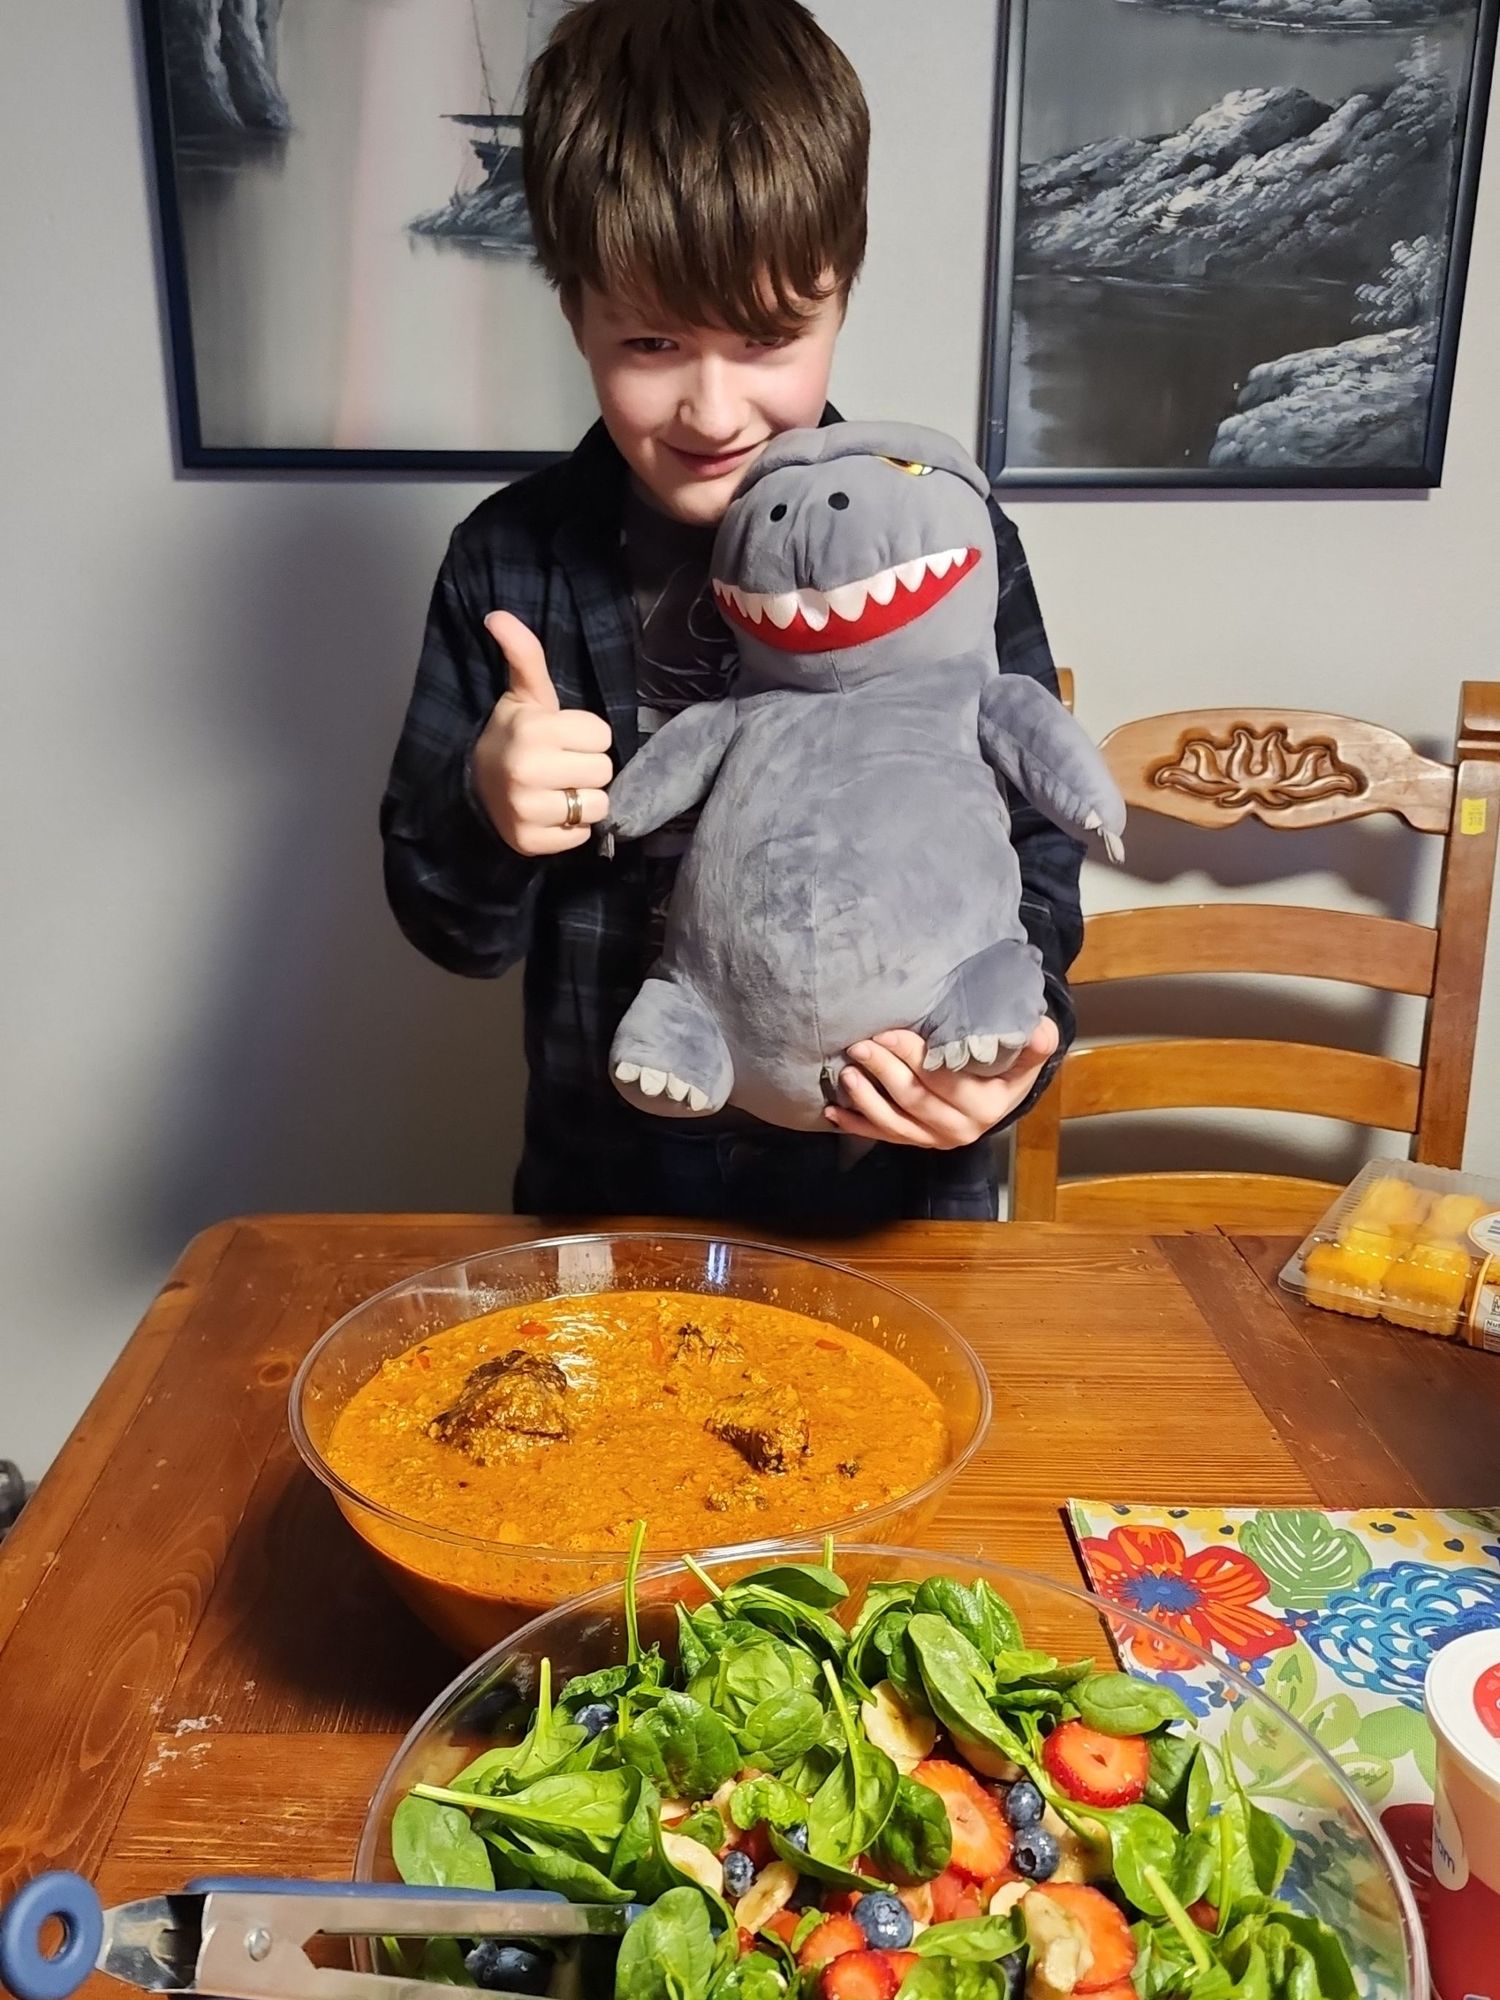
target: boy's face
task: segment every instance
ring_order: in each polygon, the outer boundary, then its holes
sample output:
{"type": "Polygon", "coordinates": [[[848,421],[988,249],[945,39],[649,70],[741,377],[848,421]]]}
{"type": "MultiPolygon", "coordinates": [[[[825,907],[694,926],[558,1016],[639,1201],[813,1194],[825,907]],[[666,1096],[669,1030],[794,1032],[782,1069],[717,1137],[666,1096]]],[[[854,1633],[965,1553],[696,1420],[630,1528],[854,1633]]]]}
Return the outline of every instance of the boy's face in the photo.
{"type": "Polygon", "coordinates": [[[844,299],[837,291],[816,304],[794,338],[775,344],[759,343],[723,329],[670,326],[587,288],[568,315],[579,347],[589,367],[605,425],[642,488],[660,509],[681,521],[708,526],[721,519],[741,479],[772,437],[786,430],[817,425],[824,410],[835,343],[844,317],[844,299]]]}

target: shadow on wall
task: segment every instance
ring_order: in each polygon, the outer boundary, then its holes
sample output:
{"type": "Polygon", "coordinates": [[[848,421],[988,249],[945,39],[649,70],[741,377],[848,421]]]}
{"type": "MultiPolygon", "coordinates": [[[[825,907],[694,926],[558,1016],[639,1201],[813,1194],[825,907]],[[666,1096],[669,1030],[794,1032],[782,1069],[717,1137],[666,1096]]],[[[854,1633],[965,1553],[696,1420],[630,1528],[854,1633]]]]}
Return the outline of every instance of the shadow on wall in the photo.
{"type": "Polygon", "coordinates": [[[519,1143],[522,1082],[518,980],[464,981],[429,964],[401,937],[384,899],[376,813],[412,679],[435,558],[416,534],[409,489],[285,481],[247,510],[244,532],[204,543],[219,553],[219,573],[182,597],[217,609],[212,625],[179,632],[185,676],[201,692],[204,714],[196,742],[206,770],[225,773],[228,809],[239,809],[225,904],[214,916],[196,1020],[173,1066],[173,1090],[156,1129],[143,1135],[142,1158],[161,1164],[138,1183],[140,1208],[129,1226],[162,1263],[196,1230],[229,1214],[271,1209],[506,1211],[519,1143]]]}
{"type": "MultiPolygon", "coordinates": [[[[1385,817],[1289,834],[1249,821],[1206,838],[1191,826],[1136,811],[1127,830],[1128,879],[1110,895],[1117,905],[1217,899],[1318,903],[1339,885],[1358,908],[1428,924],[1434,920],[1439,843],[1385,817]],[[1129,882],[1140,882],[1147,893],[1132,895],[1129,882]]],[[[1205,1036],[1296,1041],[1418,1060],[1423,1003],[1411,997],[1333,982],[1250,975],[1183,975],[1089,987],[1079,991],[1080,1038],[1089,1042],[1205,1036]]],[[[1099,1117],[1067,1125],[1061,1158],[1065,1174],[1148,1171],[1237,1170],[1348,1180],[1370,1156],[1406,1153],[1408,1138],[1287,1114],[1208,1109],[1099,1117]]],[[[1451,755],[1451,746],[1421,743],[1417,747],[1438,758],[1451,755]]]]}

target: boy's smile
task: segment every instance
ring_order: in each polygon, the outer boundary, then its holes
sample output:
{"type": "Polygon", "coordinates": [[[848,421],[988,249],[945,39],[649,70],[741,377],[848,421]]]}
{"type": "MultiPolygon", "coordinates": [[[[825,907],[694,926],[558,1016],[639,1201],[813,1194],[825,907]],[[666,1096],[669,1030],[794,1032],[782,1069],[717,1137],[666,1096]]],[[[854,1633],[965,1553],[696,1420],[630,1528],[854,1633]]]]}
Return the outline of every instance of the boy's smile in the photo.
{"type": "Polygon", "coordinates": [[[578,346],[588,364],[606,427],[644,494],[663,512],[692,525],[713,525],[722,517],[741,479],[771,438],[787,430],[818,425],[824,411],[835,343],[844,315],[844,297],[835,289],[813,304],[798,333],[781,342],[765,343],[723,327],[677,327],[587,287],[568,315],[578,346]]]}

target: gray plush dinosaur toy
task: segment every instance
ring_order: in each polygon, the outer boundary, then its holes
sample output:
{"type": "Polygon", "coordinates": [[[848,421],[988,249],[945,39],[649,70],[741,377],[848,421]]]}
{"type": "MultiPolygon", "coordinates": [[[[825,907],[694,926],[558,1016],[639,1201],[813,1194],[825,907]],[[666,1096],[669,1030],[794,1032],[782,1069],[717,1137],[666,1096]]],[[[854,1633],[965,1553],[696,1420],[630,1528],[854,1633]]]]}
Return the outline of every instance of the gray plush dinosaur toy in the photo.
{"type": "Polygon", "coordinates": [[[601,833],[607,853],[705,801],[673,892],[664,951],[620,1025],[610,1051],[613,1080],[626,1097],[663,1116],[707,1116],[729,1103],[782,1128],[821,1130],[851,1043],[891,1028],[913,1026],[927,1042],[926,1066],[997,1074],[1009,1066],[1044,1014],[1041,960],[1024,929],[1003,779],[1074,836],[1095,833],[1118,860],[1125,807],[1100,755],[1060,702],[1029,677],[999,674],[994,633],[998,580],[984,474],[952,439],[908,425],[845,423],[778,436],[747,476],[721,524],[713,554],[714,592],[738,639],[741,667],[731,697],[690,707],[664,725],[614,780],[601,833]]]}

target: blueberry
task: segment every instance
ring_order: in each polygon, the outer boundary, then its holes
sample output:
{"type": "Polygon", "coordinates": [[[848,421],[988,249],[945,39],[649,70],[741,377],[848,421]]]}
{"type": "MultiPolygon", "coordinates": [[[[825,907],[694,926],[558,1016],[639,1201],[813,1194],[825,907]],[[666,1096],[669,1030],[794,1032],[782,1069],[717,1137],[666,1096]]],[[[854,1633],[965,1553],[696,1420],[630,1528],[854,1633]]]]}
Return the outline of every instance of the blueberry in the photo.
{"type": "Polygon", "coordinates": [[[801,1852],[807,1852],[809,1847],[808,1829],[805,1823],[799,1823],[785,1830],[783,1837],[787,1844],[801,1852]]]}
{"type": "Polygon", "coordinates": [[[1016,1829],[1034,1824],[1042,1819],[1044,1800],[1037,1786],[1029,1780],[1021,1779],[1010,1786],[1004,1800],[1004,1811],[1009,1824],[1016,1829]]]}
{"type": "Polygon", "coordinates": [[[1019,1873],[1034,1881],[1045,1881],[1053,1875],[1059,1865],[1060,1853],[1058,1842],[1052,1834],[1040,1825],[1029,1825],[1017,1829],[1014,1838],[1012,1861],[1019,1873]]]}
{"type": "Polygon", "coordinates": [[[724,1891],[727,1896],[736,1900],[747,1892],[757,1873],[749,1853],[742,1849],[731,1849],[723,1858],[724,1891]]]}
{"type": "Polygon", "coordinates": [[[861,1895],[852,1912],[855,1922],[863,1932],[871,1949],[905,1950],[914,1936],[914,1926],[911,1914],[897,1896],[888,1892],[879,1891],[861,1895]]]}
{"type": "Polygon", "coordinates": [[[585,1732],[586,1738],[591,1739],[597,1736],[605,1729],[613,1725],[617,1718],[617,1705],[610,1701],[597,1701],[586,1704],[575,1713],[574,1720],[585,1732]]]}
{"type": "Polygon", "coordinates": [[[1022,2000],[1026,1976],[1026,1953],[1022,1951],[1008,1955],[999,1961],[996,1968],[1004,1977],[1004,1990],[1005,2000],[1022,2000]]]}
{"type": "Polygon", "coordinates": [[[516,1943],[486,1938],[465,1956],[465,1966],[480,1988],[540,1995],[546,1993],[551,1977],[552,1961],[542,1953],[516,1943]]]}

